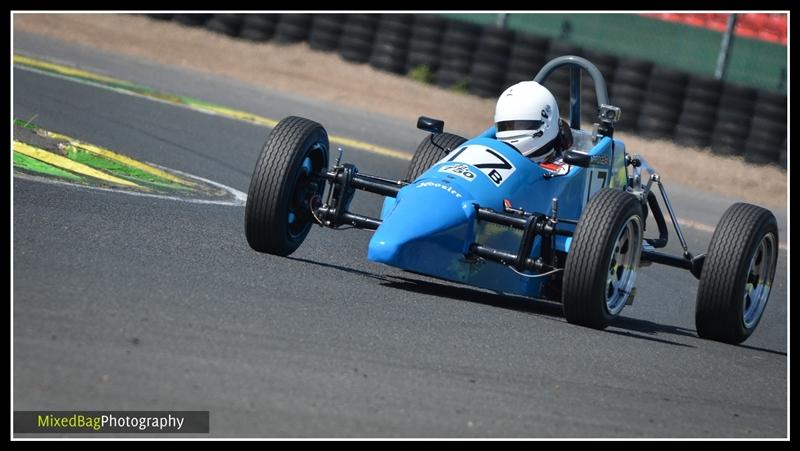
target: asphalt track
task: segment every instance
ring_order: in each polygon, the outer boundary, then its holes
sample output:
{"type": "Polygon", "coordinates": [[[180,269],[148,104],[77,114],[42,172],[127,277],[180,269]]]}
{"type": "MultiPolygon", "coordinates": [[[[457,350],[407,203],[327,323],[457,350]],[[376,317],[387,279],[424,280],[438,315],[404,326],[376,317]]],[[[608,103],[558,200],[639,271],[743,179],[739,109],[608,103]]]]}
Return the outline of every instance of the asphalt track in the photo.
{"type": "MultiPolygon", "coordinates": [[[[277,437],[787,437],[787,257],[783,246],[770,302],[756,333],[740,347],[697,339],[694,324],[695,278],[683,271],[654,265],[641,271],[636,301],[611,328],[601,332],[566,324],[558,304],[509,298],[404,272],[365,260],[369,231],[314,229],[299,251],[286,259],[252,252],[243,235],[243,207],[185,203],[13,178],[13,401],[15,410],[210,410],[212,436],[277,437]]],[[[146,161],[199,176],[246,192],[255,159],[270,129],[14,68],[14,116],[110,149],[146,161]]],[[[15,51],[76,66],[172,92],[190,95],[277,119],[295,113],[322,122],[330,133],[412,152],[423,135],[410,124],[312,100],[244,85],[230,80],[154,65],[16,32],[15,51]]],[[[677,214],[697,223],[713,225],[732,200],[670,185],[677,214]]],[[[352,148],[344,156],[364,173],[401,178],[407,162],[352,148]]],[[[702,253],[711,236],[702,226],[685,229],[690,249],[702,253]]],[[[354,210],[377,216],[380,198],[361,194],[354,200],[354,210]]],[[[780,222],[782,243],[786,241],[786,210],[773,208],[780,222]]]]}

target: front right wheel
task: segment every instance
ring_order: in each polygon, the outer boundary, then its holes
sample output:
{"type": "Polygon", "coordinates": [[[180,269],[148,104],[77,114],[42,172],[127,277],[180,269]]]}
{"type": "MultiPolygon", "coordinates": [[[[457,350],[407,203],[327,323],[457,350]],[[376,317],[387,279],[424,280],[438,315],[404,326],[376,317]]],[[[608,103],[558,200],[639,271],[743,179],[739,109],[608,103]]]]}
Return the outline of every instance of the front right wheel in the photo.
{"type": "Polygon", "coordinates": [[[753,333],[761,318],[768,300],[776,269],[778,253],[778,232],[776,219],[770,211],[752,204],[738,203],[731,206],[723,215],[712,236],[701,274],[697,295],[696,312],[696,326],[699,337],[732,344],[741,343],[753,333]]]}
{"type": "Polygon", "coordinates": [[[442,158],[466,141],[468,140],[463,137],[445,132],[440,134],[432,134],[425,137],[419,145],[409,165],[408,171],[405,180],[412,182],[442,158]]]}
{"type": "Polygon", "coordinates": [[[635,196],[623,190],[611,188],[605,188],[596,193],[588,202],[581,215],[572,238],[564,268],[562,287],[563,312],[568,322],[598,329],[604,329],[617,316],[632,298],[641,256],[644,223],[641,203],[635,196]]]}

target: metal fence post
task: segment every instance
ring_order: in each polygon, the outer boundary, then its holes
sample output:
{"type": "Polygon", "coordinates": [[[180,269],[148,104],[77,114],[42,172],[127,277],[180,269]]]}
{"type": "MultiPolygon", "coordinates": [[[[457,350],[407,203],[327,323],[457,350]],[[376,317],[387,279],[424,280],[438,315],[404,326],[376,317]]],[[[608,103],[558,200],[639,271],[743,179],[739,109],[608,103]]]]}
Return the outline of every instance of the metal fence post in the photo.
{"type": "Polygon", "coordinates": [[[719,80],[723,79],[727,66],[733,38],[733,33],[737,19],[736,14],[730,14],[728,19],[726,31],[723,36],[714,76],[719,80]]]}
{"type": "Polygon", "coordinates": [[[499,28],[507,28],[508,17],[508,13],[498,13],[496,22],[496,26],[499,28]]]}

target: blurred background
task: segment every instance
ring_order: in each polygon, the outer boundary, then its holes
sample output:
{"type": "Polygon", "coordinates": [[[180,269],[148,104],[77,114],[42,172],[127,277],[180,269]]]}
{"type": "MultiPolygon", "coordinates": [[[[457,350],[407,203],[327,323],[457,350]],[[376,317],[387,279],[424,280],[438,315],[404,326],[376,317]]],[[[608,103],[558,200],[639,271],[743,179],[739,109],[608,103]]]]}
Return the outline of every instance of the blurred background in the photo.
{"type": "MultiPolygon", "coordinates": [[[[612,103],[622,108],[623,114],[617,129],[650,138],[665,138],[690,147],[707,148],[719,155],[742,156],[750,163],[786,165],[787,129],[787,14],[759,13],[735,14],[720,13],[608,14],[480,14],[147,14],[153,20],[169,20],[247,40],[283,44],[307,42],[313,50],[337,53],[342,59],[410,77],[422,82],[486,98],[496,97],[509,85],[532,78],[548,59],[565,54],[581,55],[596,64],[606,78],[612,103]]],[[[569,75],[565,69],[554,74],[546,83],[561,104],[562,111],[567,111],[569,75]]],[[[592,80],[583,76],[582,115],[591,121],[596,115],[596,102],[592,80]]]]}

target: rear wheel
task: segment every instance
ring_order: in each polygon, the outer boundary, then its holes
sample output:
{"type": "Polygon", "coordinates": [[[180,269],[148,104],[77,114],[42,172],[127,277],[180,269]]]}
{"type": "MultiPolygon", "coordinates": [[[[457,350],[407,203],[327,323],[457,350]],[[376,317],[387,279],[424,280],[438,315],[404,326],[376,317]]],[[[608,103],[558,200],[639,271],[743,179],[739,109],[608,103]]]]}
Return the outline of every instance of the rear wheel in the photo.
{"type": "Polygon", "coordinates": [[[412,182],[434,164],[454,149],[466,141],[466,138],[456,135],[448,133],[443,133],[439,134],[432,134],[423,139],[410,162],[406,180],[412,182]]]}
{"type": "Polygon", "coordinates": [[[614,317],[618,316],[633,294],[641,255],[644,223],[641,204],[636,197],[620,189],[604,188],[589,200],[578,222],[568,253],[563,276],[562,297],[564,315],[568,322],[598,329],[604,329],[614,317]]]}
{"type": "Polygon", "coordinates": [[[250,184],[245,210],[245,232],[249,245],[256,251],[285,256],[294,252],[306,237],[314,221],[310,206],[311,199],[315,196],[321,196],[325,187],[324,180],[315,176],[328,167],[329,143],[327,133],[320,124],[304,118],[291,116],[280,121],[269,135],[256,164],[250,184]]]}
{"type": "Polygon", "coordinates": [[[699,337],[734,344],[741,343],[753,333],[761,318],[769,297],[777,263],[778,251],[778,232],[776,219],[770,211],[752,204],[738,203],[731,206],[722,217],[713,234],[704,263],[698,288],[696,310],[696,325],[699,337]]]}

